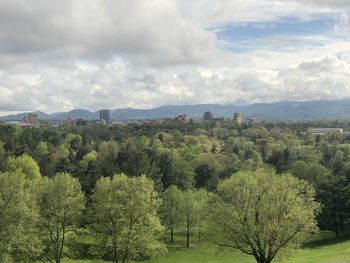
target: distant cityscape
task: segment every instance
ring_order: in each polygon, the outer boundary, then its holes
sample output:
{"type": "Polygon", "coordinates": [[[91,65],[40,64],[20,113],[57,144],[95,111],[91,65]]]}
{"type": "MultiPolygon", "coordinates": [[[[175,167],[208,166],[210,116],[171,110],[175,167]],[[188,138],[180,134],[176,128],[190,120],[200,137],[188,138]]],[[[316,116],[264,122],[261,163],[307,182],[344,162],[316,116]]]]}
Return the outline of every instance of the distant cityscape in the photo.
{"type": "MultiPolygon", "coordinates": [[[[161,118],[149,120],[136,120],[120,121],[112,120],[110,116],[110,110],[106,109],[101,109],[99,112],[99,120],[88,120],[81,118],[73,119],[72,117],[68,116],[66,120],[62,122],[58,121],[52,121],[51,123],[54,125],[64,125],[73,127],[78,126],[86,126],[90,124],[108,125],[109,126],[131,123],[139,123],[152,121],[157,122],[164,122],[189,123],[195,121],[195,120],[191,118],[184,114],[177,115],[173,118],[161,118]]],[[[40,127],[40,121],[37,113],[29,113],[25,115],[22,121],[5,121],[1,123],[6,124],[16,124],[20,126],[30,126],[36,128],[40,127]]],[[[209,111],[203,112],[203,120],[196,120],[196,121],[213,122],[221,122],[227,120],[223,117],[215,118],[213,113],[209,111]]],[[[235,112],[232,116],[233,116],[233,121],[238,125],[242,125],[245,121],[242,113],[235,112]]],[[[256,121],[254,120],[256,119],[250,118],[246,120],[247,123],[252,124],[256,121]]]]}
{"type": "MultiPolygon", "coordinates": [[[[239,112],[233,112],[233,119],[226,119],[223,117],[216,118],[212,112],[208,111],[204,112],[202,120],[195,120],[183,114],[175,116],[174,118],[162,118],[147,120],[133,120],[121,121],[111,120],[110,114],[110,110],[106,109],[101,109],[99,112],[99,120],[88,120],[80,118],[74,119],[68,116],[66,120],[62,122],[58,121],[54,121],[50,122],[51,126],[58,126],[63,125],[69,127],[79,127],[91,125],[99,125],[108,126],[125,125],[133,123],[139,123],[139,124],[152,122],[157,123],[171,122],[180,124],[193,123],[194,121],[213,122],[222,122],[231,120],[238,126],[247,125],[251,126],[257,123],[257,119],[253,118],[244,119],[243,114],[239,112]]],[[[38,114],[32,113],[28,113],[23,119],[22,121],[6,121],[0,122],[1,125],[17,125],[22,127],[26,127],[39,128],[41,123],[38,117],[38,114]]],[[[321,135],[329,133],[344,133],[344,128],[317,128],[309,127],[308,130],[309,133],[315,135],[321,135]]]]}

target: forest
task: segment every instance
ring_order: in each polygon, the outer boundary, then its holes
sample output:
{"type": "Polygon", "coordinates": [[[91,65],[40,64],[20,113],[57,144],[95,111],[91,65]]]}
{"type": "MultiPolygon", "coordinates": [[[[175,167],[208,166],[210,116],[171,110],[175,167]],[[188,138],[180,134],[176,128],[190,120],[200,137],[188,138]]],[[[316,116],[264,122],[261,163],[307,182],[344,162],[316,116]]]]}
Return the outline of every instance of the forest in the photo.
{"type": "Polygon", "coordinates": [[[146,261],[158,254],[166,253],[170,244],[181,240],[184,247],[190,248],[193,242],[208,243],[221,250],[238,250],[260,263],[270,263],[281,257],[292,257],[292,252],[302,246],[309,237],[325,231],[334,233],[336,240],[348,239],[350,232],[350,143],[349,122],[332,121],[294,122],[272,122],[237,125],[231,121],[213,122],[198,121],[182,124],[173,122],[133,124],[114,126],[93,125],[84,127],[52,127],[44,124],[38,129],[0,124],[0,262],[62,262],[66,259],[101,259],[112,262],[146,261]],[[307,127],[340,127],[345,129],[345,133],[310,134],[307,127]],[[88,240],[82,246],[81,239],[88,240]]]}

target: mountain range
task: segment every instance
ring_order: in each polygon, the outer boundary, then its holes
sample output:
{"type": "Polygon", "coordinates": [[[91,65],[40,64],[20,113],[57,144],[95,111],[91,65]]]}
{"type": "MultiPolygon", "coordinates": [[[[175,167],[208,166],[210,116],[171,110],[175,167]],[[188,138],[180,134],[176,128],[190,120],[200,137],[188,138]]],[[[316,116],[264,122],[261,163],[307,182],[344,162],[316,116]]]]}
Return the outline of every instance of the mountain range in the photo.
{"type": "MultiPolygon", "coordinates": [[[[254,118],[262,120],[304,120],[327,119],[350,119],[350,99],[336,100],[330,101],[324,100],[300,102],[292,101],[288,101],[272,103],[262,103],[246,105],[231,105],[208,104],[186,105],[173,105],[165,106],[149,109],[140,109],[126,108],[110,110],[110,116],[112,120],[137,120],[148,119],[173,118],[177,115],[184,114],[193,119],[201,119],[204,112],[209,111],[213,113],[214,117],[219,117],[232,118],[235,112],[241,112],[247,118],[254,118]]],[[[99,111],[93,112],[81,109],[78,109],[67,112],[59,112],[51,114],[47,114],[39,111],[35,112],[40,120],[64,120],[69,116],[73,119],[79,119],[94,120],[99,119],[99,111]]],[[[0,120],[22,120],[27,113],[21,113],[19,114],[0,117],[0,120]]]]}

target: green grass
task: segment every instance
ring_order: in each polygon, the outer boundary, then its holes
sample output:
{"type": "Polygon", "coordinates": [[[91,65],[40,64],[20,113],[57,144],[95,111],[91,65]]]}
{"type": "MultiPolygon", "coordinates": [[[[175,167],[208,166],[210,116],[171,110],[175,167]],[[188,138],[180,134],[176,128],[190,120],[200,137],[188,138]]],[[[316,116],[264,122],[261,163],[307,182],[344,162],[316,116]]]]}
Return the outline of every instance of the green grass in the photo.
{"type": "MultiPolygon", "coordinates": [[[[156,256],[148,261],[144,261],[144,263],[231,263],[255,263],[254,259],[250,256],[244,255],[238,251],[228,252],[220,252],[214,247],[209,245],[196,243],[195,241],[189,249],[184,247],[185,242],[182,237],[177,237],[175,244],[168,247],[168,253],[156,256]]],[[[312,240],[306,243],[304,247],[289,258],[280,261],[276,261],[276,263],[350,263],[350,240],[336,241],[334,239],[329,233],[323,233],[323,234],[312,240]]],[[[95,259],[87,260],[79,260],[67,259],[62,262],[65,263],[107,263],[104,261],[95,259]]]]}

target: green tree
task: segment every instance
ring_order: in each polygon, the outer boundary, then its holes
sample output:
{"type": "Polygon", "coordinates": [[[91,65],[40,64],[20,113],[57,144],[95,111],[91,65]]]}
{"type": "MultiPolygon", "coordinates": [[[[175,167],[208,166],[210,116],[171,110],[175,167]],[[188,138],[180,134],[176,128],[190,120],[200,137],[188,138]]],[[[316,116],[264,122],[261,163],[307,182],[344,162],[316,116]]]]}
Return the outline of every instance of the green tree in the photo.
{"type": "Polygon", "coordinates": [[[298,247],[308,234],[313,233],[318,230],[315,218],[320,205],[315,201],[315,190],[306,182],[298,179],[289,174],[277,175],[273,171],[265,169],[259,169],[254,172],[240,172],[219,184],[217,193],[211,198],[208,211],[209,221],[210,238],[212,242],[222,247],[239,249],[244,253],[254,256],[257,263],[268,263],[273,261],[277,255],[289,248],[294,248],[298,247]]]}
{"type": "Polygon", "coordinates": [[[201,241],[203,235],[206,231],[205,232],[206,222],[206,217],[207,207],[210,195],[209,192],[204,189],[199,189],[199,190],[195,192],[194,200],[195,202],[195,224],[197,228],[198,236],[198,240],[201,241]]]}
{"type": "Polygon", "coordinates": [[[184,194],[183,202],[182,206],[183,210],[183,215],[186,234],[186,247],[189,248],[190,246],[190,235],[192,230],[196,223],[196,215],[197,217],[196,210],[196,206],[195,193],[194,191],[189,189],[190,190],[185,191],[184,194]]]}
{"type": "Polygon", "coordinates": [[[50,162],[50,152],[48,144],[45,142],[42,141],[37,144],[33,154],[33,157],[37,162],[40,168],[40,171],[43,176],[48,176],[50,171],[50,165],[48,165],[50,162]]]}
{"type": "Polygon", "coordinates": [[[60,263],[61,260],[64,254],[64,249],[67,238],[67,236],[77,230],[81,214],[85,206],[85,197],[81,190],[81,187],[79,181],[70,175],[65,173],[58,174],[52,179],[45,178],[44,177],[38,190],[38,204],[40,211],[40,215],[39,226],[41,235],[45,246],[42,258],[50,261],[51,262],[60,263]]]}
{"type": "Polygon", "coordinates": [[[329,230],[335,233],[337,240],[341,237],[342,232],[349,230],[350,206],[350,186],[348,182],[344,176],[332,175],[329,179],[320,186],[318,190],[318,198],[322,204],[322,209],[320,214],[318,218],[320,228],[324,229],[329,230]]]}
{"type": "Polygon", "coordinates": [[[40,169],[37,163],[33,158],[28,155],[21,155],[23,156],[15,157],[10,157],[6,160],[5,169],[9,172],[17,173],[25,175],[25,177],[29,180],[34,180],[39,179],[41,178],[40,169]]]}
{"type": "Polygon", "coordinates": [[[8,260],[32,260],[41,252],[42,246],[35,227],[38,219],[38,211],[33,197],[30,193],[25,176],[19,173],[0,173],[0,261],[5,262],[8,260]]]}
{"type": "Polygon", "coordinates": [[[317,192],[319,187],[327,181],[331,176],[330,171],[324,166],[318,163],[308,163],[308,164],[303,161],[296,161],[292,166],[291,173],[295,176],[301,179],[305,180],[309,182],[315,187],[317,192]]]}
{"type": "Polygon", "coordinates": [[[183,202],[183,193],[175,186],[170,186],[163,194],[163,200],[161,208],[161,211],[162,217],[164,224],[169,231],[170,229],[170,239],[173,244],[174,241],[174,230],[181,225],[182,215],[182,208],[181,206],[183,202]]]}
{"type": "Polygon", "coordinates": [[[117,162],[119,150],[119,146],[117,142],[113,141],[102,141],[98,146],[98,154],[96,162],[96,174],[100,175],[101,176],[111,176],[118,171],[118,162],[117,162]]]}
{"type": "Polygon", "coordinates": [[[196,175],[195,178],[195,187],[198,188],[202,188],[202,187],[208,190],[215,190],[219,180],[219,174],[222,169],[223,171],[223,167],[219,162],[217,157],[213,154],[202,154],[197,157],[197,158],[193,160],[193,166],[195,167],[194,171],[196,175]]]}
{"type": "Polygon", "coordinates": [[[92,151],[83,156],[82,160],[80,161],[78,166],[78,170],[76,174],[79,179],[82,186],[82,188],[85,193],[85,194],[90,195],[97,181],[101,175],[97,173],[96,169],[98,154],[94,151],[92,151]]]}
{"type": "Polygon", "coordinates": [[[160,169],[162,176],[162,183],[165,189],[171,186],[171,185],[175,185],[181,189],[184,190],[192,188],[194,180],[194,174],[192,166],[186,161],[179,157],[178,154],[172,151],[165,151],[157,156],[157,163],[160,169]]]}
{"type": "Polygon", "coordinates": [[[4,167],[5,163],[5,156],[6,152],[4,146],[5,145],[4,142],[0,141],[0,171],[2,171],[4,167]]]}
{"type": "Polygon", "coordinates": [[[120,262],[124,263],[131,259],[143,259],[151,254],[155,252],[164,250],[164,246],[159,240],[163,232],[163,228],[157,215],[157,211],[160,205],[160,201],[154,189],[153,182],[144,176],[128,178],[125,174],[120,174],[110,178],[102,178],[98,180],[96,186],[92,199],[92,203],[93,229],[97,236],[99,247],[98,252],[111,259],[116,263],[120,262]]]}
{"type": "Polygon", "coordinates": [[[149,146],[150,142],[148,138],[142,136],[138,138],[130,138],[121,146],[123,146],[119,154],[120,170],[124,173],[130,176],[139,176],[144,174],[148,177],[154,181],[155,187],[158,191],[163,191],[162,179],[162,175],[158,166],[154,158],[153,158],[151,150],[149,146]]]}

